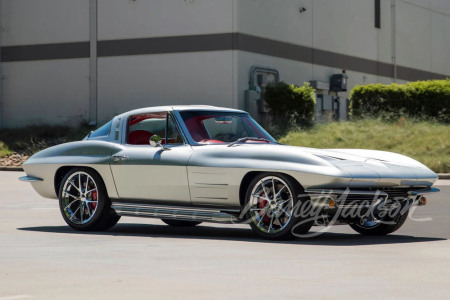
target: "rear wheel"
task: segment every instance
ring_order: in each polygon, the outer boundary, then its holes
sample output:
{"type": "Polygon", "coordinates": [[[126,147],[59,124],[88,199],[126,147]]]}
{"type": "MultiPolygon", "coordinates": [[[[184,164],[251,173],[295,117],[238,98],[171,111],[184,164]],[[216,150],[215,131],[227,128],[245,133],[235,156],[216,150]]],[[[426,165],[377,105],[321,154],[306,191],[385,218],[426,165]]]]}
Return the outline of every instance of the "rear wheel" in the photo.
{"type": "Polygon", "coordinates": [[[291,178],[281,174],[273,173],[265,173],[259,175],[254,178],[247,189],[246,198],[246,217],[250,221],[250,225],[254,232],[260,236],[267,239],[288,239],[292,238],[297,234],[306,234],[312,226],[313,222],[305,219],[293,212],[299,208],[310,203],[309,197],[303,195],[303,190],[299,184],[291,178]]]}
{"type": "Polygon", "coordinates": [[[203,222],[189,221],[178,220],[168,219],[161,219],[163,222],[170,226],[177,227],[193,227],[198,225],[202,223],[203,222]]]}
{"type": "Polygon", "coordinates": [[[394,232],[398,230],[405,222],[408,216],[408,212],[404,213],[406,214],[401,215],[391,218],[386,218],[382,220],[375,219],[373,220],[363,220],[359,223],[350,224],[350,227],[359,233],[365,235],[386,235],[394,232]]]}
{"type": "Polygon", "coordinates": [[[62,181],[59,191],[59,201],[61,214],[68,225],[74,229],[84,231],[99,230],[105,230],[114,226],[120,219],[111,207],[111,202],[107,195],[106,188],[100,176],[95,172],[89,169],[83,168],[74,168],[68,172],[62,181]]]}

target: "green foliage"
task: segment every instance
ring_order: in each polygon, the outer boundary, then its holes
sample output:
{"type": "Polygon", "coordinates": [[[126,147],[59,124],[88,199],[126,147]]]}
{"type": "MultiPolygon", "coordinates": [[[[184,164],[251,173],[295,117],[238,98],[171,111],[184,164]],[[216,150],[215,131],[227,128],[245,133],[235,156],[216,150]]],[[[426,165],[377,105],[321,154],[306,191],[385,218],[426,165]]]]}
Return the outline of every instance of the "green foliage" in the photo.
{"type": "Polygon", "coordinates": [[[271,111],[273,118],[273,123],[282,131],[286,131],[293,126],[299,126],[303,127],[311,125],[314,118],[315,104],[316,100],[315,95],[315,90],[307,82],[302,86],[290,85],[281,81],[280,83],[267,86],[265,91],[264,98],[271,111]]]}
{"type": "Polygon", "coordinates": [[[7,156],[13,153],[9,148],[7,145],[5,145],[1,140],[0,143],[0,158],[3,157],[7,156]]]}
{"type": "Polygon", "coordinates": [[[13,129],[0,129],[0,156],[6,156],[15,152],[26,155],[31,155],[45,148],[70,141],[80,140],[86,136],[92,129],[86,126],[82,126],[78,128],[71,128],[63,126],[50,126],[46,125],[44,126],[31,126],[23,128],[13,129]]]}
{"type": "Polygon", "coordinates": [[[432,119],[441,122],[450,123],[450,79],[445,80],[419,81],[405,84],[392,84],[388,85],[378,84],[364,85],[357,86],[351,91],[350,98],[351,115],[355,118],[359,118],[368,116],[375,117],[381,117],[389,119],[397,119],[401,116],[406,116],[418,119],[428,120],[432,119]]]}
{"type": "Polygon", "coordinates": [[[423,163],[436,172],[450,173],[450,125],[435,122],[406,119],[402,117],[394,122],[386,122],[386,120],[376,119],[365,119],[348,122],[335,122],[327,124],[316,124],[312,129],[305,131],[292,131],[280,140],[280,142],[291,145],[318,148],[347,148],[383,150],[402,154],[413,158],[423,163]]]}

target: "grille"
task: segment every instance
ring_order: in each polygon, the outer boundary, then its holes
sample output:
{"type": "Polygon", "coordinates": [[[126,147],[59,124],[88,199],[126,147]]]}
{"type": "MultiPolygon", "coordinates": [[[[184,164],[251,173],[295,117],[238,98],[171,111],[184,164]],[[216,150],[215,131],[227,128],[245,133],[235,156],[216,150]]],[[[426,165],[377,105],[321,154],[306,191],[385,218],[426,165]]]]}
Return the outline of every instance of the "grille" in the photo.
{"type": "Polygon", "coordinates": [[[372,205],[380,198],[384,198],[387,196],[379,195],[376,198],[374,194],[350,194],[346,195],[341,195],[338,197],[337,204],[338,206],[343,207],[352,206],[350,207],[359,206],[366,206],[368,207],[372,205]]]}
{"type": "Polygon", "coordinates": [[[405,189],[401,188],[403,189],[383,189],[382,191],[388,194],[388,199],[402,200],[406,198],[408,196],[408,192],[412,190],[408,189],[405,189]]]}
{"type": "Polygon", "coordinates": [[[340,207],[369,207],[376,203],[377,200],[381,198],[384,208],[388,209],[393,208],[400,204],[400,202],[408,197],[408,192],[415,190],[410,188],[384,188],[380,189],[377,198],[376,196],[377,190],[359,190],[353,194],[351,190],[344,200],[344,196],[338,194],[337,205],[340,207]]]}

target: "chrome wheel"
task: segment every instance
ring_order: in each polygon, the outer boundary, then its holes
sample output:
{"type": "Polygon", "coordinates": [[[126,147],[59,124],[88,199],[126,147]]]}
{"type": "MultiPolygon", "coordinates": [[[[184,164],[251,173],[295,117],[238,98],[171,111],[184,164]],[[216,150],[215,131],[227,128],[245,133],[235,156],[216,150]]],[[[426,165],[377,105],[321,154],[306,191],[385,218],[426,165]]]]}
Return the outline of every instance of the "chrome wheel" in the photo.
{"type": "Polygon", "coordinates": [[[97,185],[92,176],[85,172],[80,171],[72,174],[68,177],[64,183],[61,194],[62,200],[61,198],[63,212],[69,221],[75,224],[87,224],[95,215],[98,208],[99,191],[97,185]]]}
{"type": "Polygon", "coordinates": [[[359,226],[365,228],[374,228],[380,225],[382,221],[374,218],[375,219],[370,220],[365,218],[361,220],[359,226]]]}
{"type": "Polygon", "coordinates": [[[275,234],[284,230],[288,225],[293,217],[294,203],[293,193],[286,182],[280,178],[275,176],[269,176],[261,179],[254,187],[251,192],[249,209],[252,220],[255,226],[261,231],[268,234],[275,234]]]}
{"type": "Polygon", "coordinates": [[[369,220],[370,219],[362,219],[358,224],[357,222],[349,224],[351,228],[360,233],[364,235],[384,235],[392,233],[399,229],[405,222],[408,216],[408,211],[402,215],[398,215],[392,218],[391,217],[382,219],[373,218],[369,220]]]}

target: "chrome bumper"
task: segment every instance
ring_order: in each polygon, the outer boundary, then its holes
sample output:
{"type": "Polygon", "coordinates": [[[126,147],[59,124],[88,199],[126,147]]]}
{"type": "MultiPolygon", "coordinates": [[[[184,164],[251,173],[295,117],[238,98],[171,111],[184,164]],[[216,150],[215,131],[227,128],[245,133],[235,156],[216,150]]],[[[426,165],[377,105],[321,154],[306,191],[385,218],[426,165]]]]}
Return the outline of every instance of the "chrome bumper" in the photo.
{"type": "Polygon", "coordinates": [[[429,188],[431,189],[427,189],[416,191],[410,192],[410,195],[421,195],[425,194],[432,193],[440,192],[440,190],[436,188],[429,188]]]}
{"type": "Polygon", "coordinates": [[[386,209],[391,209],[396,207],[402,203],[409,203],[413,205],[423,206],[426,205],[426,199],[424,194],[440,192],[440,190],[436,188],[430,188],[409,192],[404,194],[404,198],[394,200],[392,199],[397,197],[392,197],[387,193],[383,191],[377,191],[341,190],[309,189],[305,191],[309,196],[313,207],[325,209],[334,209],[341,208],[345,209],[350,208],[357,208],[366,207],[366,208],[382,206],[386,209]]]}

